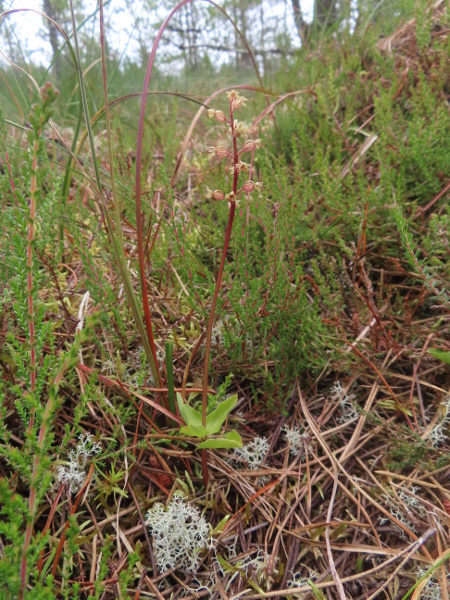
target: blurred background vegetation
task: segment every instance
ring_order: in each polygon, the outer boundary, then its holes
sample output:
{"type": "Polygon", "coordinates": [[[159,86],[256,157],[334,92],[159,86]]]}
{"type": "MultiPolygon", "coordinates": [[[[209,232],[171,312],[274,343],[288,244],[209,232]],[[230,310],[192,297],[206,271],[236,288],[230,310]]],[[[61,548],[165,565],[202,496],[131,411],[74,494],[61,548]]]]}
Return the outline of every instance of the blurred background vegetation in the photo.
{"type": "MultiPolygon", "coordinates": [[[[301,47],[318,48],[321,39],[331,34],[338,39],[344,36],[364,37],[373,26],[383,20],[383,34],[388,35],[402,18],[406,18],[414,11],[414,3],[407,0],[340,0],[283,0],[227,0],[219,3],[233,20],[250,45],[267,85],[281,72],[287,74],[280,92],[295,89],[295,74],[303,66],[297,63],[301,47]]],[[[178,89],[186,92],[208,94],[219,80],[224,86],[254,79],[254,73],[249,55],[231,23],[214,7],[205,2],[193,2],[177,12],[165,31],[157,60],[158,76],[153,78],[152,89],[178,89]]],[[[107,16],[107,51],[110,64],[109,93],[120,95],[140,91],[142,72],[146,67],[154,37],[162,21],[175,4],[169,1],[139,0],[111,0],[104,5],[107,16]]],[[[65,98],[71,99],[76,77],[63,37],[56,26],[36,13],[19,12],[2,19],[0,26],[0,42],[3,53],[11,60],[31,73],[40,84],[49,77],[65,98]]],[[[73,0],[81,47],[82,59],[92,108],[99,105],[101,89],[96,84],[100,77],[100,45],[98,35],[98,11],[93,0],[73,0]]],[[[72,27],[69,4],[67,0],[22,0],[18,1],[0,0],[0,12],[25,7],[40,10],[71,34],[72,27]]],[[[21,77],[8,68],[5,60],[0,60],[2,85],[0,91],[2,106],[8,107],[15,96],[17,110],[25,114],[27,110],[21,77]]],[[[67,105],[68,114],[76,113],[76,106],[67,105]]]]}

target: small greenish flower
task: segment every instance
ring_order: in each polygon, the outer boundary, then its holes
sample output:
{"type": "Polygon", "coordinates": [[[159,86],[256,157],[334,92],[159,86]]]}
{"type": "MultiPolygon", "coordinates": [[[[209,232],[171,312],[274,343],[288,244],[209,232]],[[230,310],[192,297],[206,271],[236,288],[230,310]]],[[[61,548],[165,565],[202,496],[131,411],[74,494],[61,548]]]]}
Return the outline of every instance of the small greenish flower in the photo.
{"type": "Polygon", "coordinates": [[[250,168],[249,164],[242,161],[239,161],[239,162],[229,168],[229,170],[230,174],[234,174],[235,170],[239,175],[242,172],[248,172],[250,168]]]}
{"type": "Polygon", "coordinates": [[[246,101],[247,103],[247,98],[241,96],[239,92],[235,90],[230,90],[232,91],[227,92],[227,97],[229,101],[231,106],[231,110],[233,111],[243,106],[245,106],[246,101]]]}

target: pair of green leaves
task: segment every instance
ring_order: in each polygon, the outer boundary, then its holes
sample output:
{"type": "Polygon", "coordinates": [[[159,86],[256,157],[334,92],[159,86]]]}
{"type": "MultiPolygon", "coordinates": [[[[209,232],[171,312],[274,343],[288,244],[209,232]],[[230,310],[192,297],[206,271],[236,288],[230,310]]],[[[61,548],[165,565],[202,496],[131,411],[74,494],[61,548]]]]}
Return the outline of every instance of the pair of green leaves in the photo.
{"type": "Polygon", "coordinates": [[[198,411],[184,402],[180,394],[177,392],[177,401],[180,413],[187,425],[181,428],[181,433],[188,436],[198,438],[203,441],[196,447],[199,449],[208,449],[231,448],[242,447],[242,443],[241,436],[235,431],[228,432],[219,437],[211,437],[219,433],[229,413],[236,405],[238,398],[236,394],[221,402],[213,412],[206,416],[206,426],[202,426],[202,413],[198,411]]]}

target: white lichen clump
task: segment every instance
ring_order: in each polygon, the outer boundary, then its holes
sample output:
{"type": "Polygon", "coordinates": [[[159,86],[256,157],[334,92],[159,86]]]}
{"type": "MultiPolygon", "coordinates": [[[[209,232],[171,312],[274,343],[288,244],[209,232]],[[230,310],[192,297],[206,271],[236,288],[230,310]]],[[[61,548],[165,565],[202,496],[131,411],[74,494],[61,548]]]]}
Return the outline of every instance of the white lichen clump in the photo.
{"type": "Polygon", "coordinates": [[[147,522],[153,536],[155,557],[159,570],[163,573],[176,567],[192,572],[196,572],[199,566],[201,552],[206,548],[212,548],[214,544],[207,521],[201,514],[198,508],[187,503],[181,495],[175,494],[166,509],[161,503],[157,503],[147,514],[147,522]]]}
{"type": "Polygon", "coordinates": [[[90,434],[81,434],[77,437],[79,441],[75,449],[70,451],[66,465],[59,468],[57,478],[59,482],[67,486],[70,494],[77,492],[81,488],[86,477],[86,466],[90,457],[100,452],[101,446],[97,443],[93,442],[93,436],[90,434]]]}
{"type": "Polygon", "coordinates": [[[223,321],[219,319],[213,326],[211,335],[212,343],[217,345],[224,346],[224,325],[223,321]]]}
{"type": "Polygon", "coordinates": [[[428,439],[433,447],[436,447],[442,444],[447,442],[449,438],[446,432],[448,427],[450,427],[450,395],[448,395],[444,401],[440,405],[442,412],[442,418],[440,422],[432,429],[428,436],[428,439]]]}
{"type": "Polygon", "coordinates": [[[332,395],[337,397],[339,400],[341,415],[342,415],[338,420],[339,423],[343,423],[351,420],[359,416],[358,410],[355,401],[356,396],[353,394],[348,394],[342,387],[339,381],[332,387],[331,391],[332,395]]]}
{"type": "Polygon", "coordinates": [[[303,441],[308,439],[309,435],[304,432],[302,434],[297,426],[290,428],[285,424],[283,428],[286,442],[290,449],[290,453],[296,456],[302,454],[304,450],[304,446],[303,441]]]}
{"type": "Polygon", "coordinates": [[[256,469],[261,466],[270,446],[266,437],[256,437],[254,440],[245,445],[241,448],[235,448],[235,456],[244,460],[247,462],[250,469],[256,469]]]}
{"type": "MultiPolygon", "coordinates": [[[[387,494],[383,494],[383,500],[393,516],[411,530],[417,532],[416,526],[413,521],[422,518],[426,515],[426,511],[418,495],[421,491],[418,486],[412,486],[408,493],[401,489],[397,493],[400,503],[387,494]]],[[[394,522],[394,527],[401,536],[404,537],[404,531],[394,522]]],[[[380,525],[390,521],[390,519],[386,518],[380,518],[380,525]]]]}
{"type": "Polygon", "coordinates": [[[408,510],[412,512],[416,511],[420,516],[424,516],[426,514],[426,510],[420,498],[420,494],[423,493],[420,487],[412,485],[408,493],[402,489],[398,492],[398,496],[401,501],[407,506],[408,510]]]}
{"type": "Polygon", "coordinates": [[[292,578],[288,580],[288,588],[295,587],[300,587],[309,585],[310,581],[314,582],[318,579],[319,573],[313,569],[306,567],[308,574],[307,576],[304,576],[301,571],[293,573],[292,578]]]}

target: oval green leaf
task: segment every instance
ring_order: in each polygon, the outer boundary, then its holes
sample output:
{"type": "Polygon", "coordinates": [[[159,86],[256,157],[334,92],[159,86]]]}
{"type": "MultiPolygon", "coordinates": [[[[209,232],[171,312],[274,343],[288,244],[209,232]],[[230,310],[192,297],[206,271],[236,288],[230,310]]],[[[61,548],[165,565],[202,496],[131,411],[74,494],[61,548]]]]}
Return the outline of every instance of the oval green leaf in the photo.
{"type": "Polygon", "coordinates": [[[206,429],[206,428],[201,425],[193,426],[195,425],[187,425],[189,426],[182,427],[180,431],[183,435],[186,435],[192,437],[203,438],[207,437],[208,433],[206,429]]]}
{"type": "Polygon", "coordinates": [[[241,436],[237,432],[233,431],[226,434],[225,433],[225,437],[219,438],[211,438],[201,443],[196,447],[199,449],[221,449],[242,447],[242,443],[241,436]]]}
{"type": "Polygon", "coordinates": [[[235,406],[237,404],[238,398],[237,394],[234,395],[220,403],[216,409],[210,414],[206,418],[206,426],[209,435],[213,435],[219,432],[225,421],[228,415],[235,406]]]}
{"type": "Polygon", "coordinates": [[[202,416],[200,412],[196,410],[192,407],[185,403],[179,393],[177,393],[177,402],[181,416],[187,425],[196,427],[202,425],[202,416]]]}

